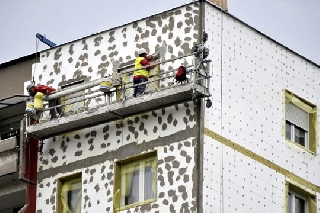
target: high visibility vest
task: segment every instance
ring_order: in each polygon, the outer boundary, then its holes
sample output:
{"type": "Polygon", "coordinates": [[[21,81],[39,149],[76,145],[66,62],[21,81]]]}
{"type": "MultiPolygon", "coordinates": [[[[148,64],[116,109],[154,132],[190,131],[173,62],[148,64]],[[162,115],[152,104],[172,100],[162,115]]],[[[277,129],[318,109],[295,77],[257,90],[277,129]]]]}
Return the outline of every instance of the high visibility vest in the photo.
{"type": "Polygon", "coordinates": [[[135,76],[139,76],[137,75],[142,76],[149,77],[149,71],[146,69],[138,69],[143,67],[140,62],[146,58],[142,57],[137,57],[135,61],[135,69],[137,69],[134,73],[135,76]]]}

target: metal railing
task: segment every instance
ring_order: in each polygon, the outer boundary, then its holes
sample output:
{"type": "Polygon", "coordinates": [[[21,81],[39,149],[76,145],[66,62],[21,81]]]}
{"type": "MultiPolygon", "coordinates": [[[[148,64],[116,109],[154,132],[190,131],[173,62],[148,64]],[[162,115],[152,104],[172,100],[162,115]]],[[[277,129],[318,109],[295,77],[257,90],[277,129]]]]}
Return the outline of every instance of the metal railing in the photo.
{"type": "MultiPolygon", "coordinates": [[[[161,61],[154,62],[151,66],[157,66],[150,73],[149,81],[133,85],[133,75],[135,70],[134,67],[122,68],[120,72],[121,76],[121,80],[120,84],[114,86],[107,92],[100,92],[100,82],[104,81],[107,78],[111,78],[111,75],[107,76],[104,78],[84,83],[84,87],[79,84],[79,88],[86,88],[82,90],[75,90],[77,94],[70,94],[70,90],[66,89],[58,91],[54,94],[48,96],[46,100],[54,98],[62,98],[62,104],[50,108],[46,103],[44,108],[39,111],[37,119],[42,123],[50,119],[49,110],[53,108],[62,107],[64,110],[64,116],[85,112],[96,109],[103,106],[126,101],[133,98],[141,98],[142,100],[148,96],[156,93],[156,92],[179,86],[179,84],[174,81],[176,72],[179,66],[183,64],[187,69],[187,75],[188,81],[183,84],[196,84],[208,88],[209,86],[209,79],[210,77],[205,67],[202,67],[203,63],[196,62],[196,59],[193,55],[189,54],[183,56],[161,61]],[[133,97],[134,86],[146,84],[146,88],[145,93],[141,96],[133,97]],[[177,64],[176,61],[183,59],[183,63],[177,64]],[[168,67],[172,68],[167,71],[164,70],[168,67]],[[172,65],[168,66],[168,63],[172,63],[172,65]]],[[[206,97],[210,97],[209,93],[206,97]]]]}

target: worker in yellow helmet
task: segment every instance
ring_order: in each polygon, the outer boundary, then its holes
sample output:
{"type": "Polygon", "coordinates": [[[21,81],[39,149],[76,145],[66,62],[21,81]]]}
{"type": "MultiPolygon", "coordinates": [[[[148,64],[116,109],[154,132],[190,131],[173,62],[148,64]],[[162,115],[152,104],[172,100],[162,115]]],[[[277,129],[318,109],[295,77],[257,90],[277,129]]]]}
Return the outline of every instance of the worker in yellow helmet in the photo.
{"type": "MultiPolygon", "coordinates": [[[[148,81],[149,75],[150,70],[154,68],[156,66],[150,66],[150,61],[156,59],[156,57],[152,55],[147,55],[147,51],[145,49],[142,49],[138,50],[138,56],[135,61],[135,70],[133,79],[133,83],[134,85],[142,83],[148,81]],[[148,66],[147,68],[143,68],[141,67],[146,67],[144,66],[148,66]]],[[[145,91],[146,87],[146,84],[141,84],[143,85],[138,85],[134,87],[134,92],[133,97],[137,97],[137,95],[143,95],[145,91]]]]}

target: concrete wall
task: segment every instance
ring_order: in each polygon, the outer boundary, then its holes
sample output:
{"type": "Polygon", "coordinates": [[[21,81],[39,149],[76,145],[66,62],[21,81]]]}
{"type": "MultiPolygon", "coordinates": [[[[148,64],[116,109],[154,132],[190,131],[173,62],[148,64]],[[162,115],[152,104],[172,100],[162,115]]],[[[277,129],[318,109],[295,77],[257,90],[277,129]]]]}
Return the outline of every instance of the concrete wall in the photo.
{"type": "Polygon", "coordinates": [[[0,94],[0,99],[3,98],[14,95],[15,94],[24,94],[25,90],[24,86],[24,82],[29,81],[31,80],[32,72],[32,64],[34,64],[38,59],[32,58],[21,62],[17,59],[18,63],[14,64],[8,62],[6,63],[11,65],[7,66],[3,66],[6,64],[1,64],[0,67],[0,76],[1,74],[0,83],[1,87],[0,94]]]}
{"type": "MultiPolygon", "coordinates": [[[[199,133],[199,127],[197,123],[197,106],[192,102],[183,104],[176,105],[129,118],[123,121],[113,122],[86,129],[45,140],[43,151],[39,158],[38,173],[37,202],[37,213],[46,212],[56,212],[57,192],[57,183],[59,178],[79,172],[82,174],[82,212],[113,212],[113,201],[114,165],[115,161],[138,155],[145,152],[156,150],[158,159],[157,201],[130,209],[130,212],[197,212],[197,163],[197,137],[199,133]]],[[[165,41],[168,46],[167,58],[178,56],[189,53],[192,46],[198,39],[199,22],[199,6],[197,2],[171,11],[119,27],[111,30],[60,46],[54,49],[41,53],[41,61],[37,66],[35,77],[37,83],[48,84],[57,87],[62,83],[84,76],[91,80],[99,78],[112,73],[111,60],[118,60],[123,64],[131,64],[136,57],[135,52],[142,47],[152,52],[165,41]]],[[[164,70],[176,67],[181,64],[181,60],[172,64],[160,66],[164,70]]]]}
{"type": "MultiPolygon", "coordinates": [[[[281,212],[285,210],[285,181],[292,178],[299,181],[303,186],[310,187],[312,192],[318,196],[318,209],[320,205],[319,197],[320,173],[319,169],[320,161],[319,151],[315,155],[285,140],[285,107],[284,90],[287,89],[315,105],[320,106],[319,85],[320,73],[320,68],[267,37],[207,3],[205,15],[205,29],[209,37],[207,44],[211,52],[209,57],[213,60],[211,69],[212,71],[211,88],[213,107],[205,110],[204,168],[203,197],[204,212],[212,212],[216,209],[224,209],[224,212],[274,212],[281,212]]],[[[319,132],[319,112],[318,114],[318,134],[319,132]]],[[[317,150],[319,150],[319,139],[317,145],[317,150]]]]}

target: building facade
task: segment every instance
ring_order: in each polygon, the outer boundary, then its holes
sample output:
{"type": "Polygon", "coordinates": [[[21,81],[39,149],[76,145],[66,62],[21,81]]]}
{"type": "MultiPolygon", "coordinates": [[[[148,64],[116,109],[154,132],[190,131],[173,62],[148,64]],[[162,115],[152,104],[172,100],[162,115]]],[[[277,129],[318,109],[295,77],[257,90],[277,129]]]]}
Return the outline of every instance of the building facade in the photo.
{"type": "MultiPolygon", "coordinates": [[[[36,184],[34,176],[32,177],[25,173],[25,169],[29,164],[31,158],[27,157],[26,149],[22,149],[23,143],[23,131],[21,134],[21,122],[24,118],[25,108],[25,103],[27,96],[24,95],[24,82],[31,80],[32,72],[32,65],[40,60],[35,53],[0,64],[0,72],[1,76],[0,81],[1,88],[0,95],[0,213],[17,213],[27,202],[27,194],[33,191],[35,196],[36,187],[30,183],[36,184]]],[[[37,154],[33,160],[37,161],[37,154]]],[[[33,210],[35,212],[35,204],[33,210]]]]}
{"type": "MultiPolygon", "coordinates": [[[[94,125],[73,131],[59,130],[61,134],[37,136],[44,142],[38,161],[36,207],[37,213],[46,212],[233,212],[319,212],[319,169],[320,164],[318,139],[319,125],[318,117],[319,87],[320,67],[247,25],[209,2],[194,2],[171,10],[41,52],[34,76],[36,83],[44,84],[59,88],[75,87],[80,82],[88,82],[111,74],[115,60],[120,62],[120,71],[133,64],[138,49],[144,48],[150,53],[154,52],[165,43],[166,47],[165,59],[186,56],[181,59],[159,65],[160,72],[174,70],[183,63],[187,66],[192,64],[191,50],[194,45],[201,43],[203,30],[209,35],[206,44],[210,51],[210,85],[208,89],[214,106],[206,108],[206,102],[200,98],[154,108],[138,114],[132,114],[107,122],[98,122],[94,125]]],[[[56,120],[37,124],[50,134],[50,124],[61,125],[72,124],[74,116],[79,116],[79,123],[90,111],[80,111],[56,120]]],[[[90,99],[90,103],[80,101],[80,105],[67,104],[73,109],[102,106],[106,102],[104,97],[90,99]]],[[[159,79],[158,88],[165,88],[172,83],[173,77],[159,79]]],[[[93,87],[80,94],[81,97],[93,97],[97,90],[93,87]]],[[[142,106],[151,96],[134,98],[142,106]]],[[[122,101],[109,106],[125,107],[122,101]]],[[[37,134],[30,131],[30,135],[36,138],[37,134]]],[[[157,98],[157,89],[155,91],[152,98],[157,98]]],[[[130,101],[130,90],[126,90],[130,101]]]]}

